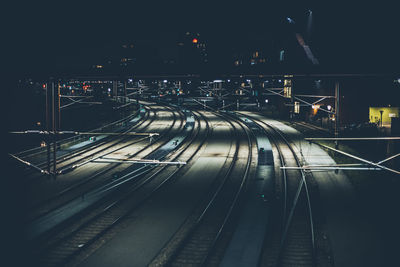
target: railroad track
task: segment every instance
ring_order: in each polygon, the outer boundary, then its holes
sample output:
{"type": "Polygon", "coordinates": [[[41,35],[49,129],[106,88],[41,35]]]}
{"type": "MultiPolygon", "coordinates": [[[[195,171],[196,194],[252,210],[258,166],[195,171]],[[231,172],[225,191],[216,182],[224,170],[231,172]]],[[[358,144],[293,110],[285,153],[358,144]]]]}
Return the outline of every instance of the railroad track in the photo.
{"type": "Polygon", "coordinates": [[[195,215],[192,223],[181,228],[181,236],[175,240],[171,240],[169,245],[166,246],[152,262],[149,266],[204,266],[217,265],[222,255],[215,254],[215,249],[224,235],[224,230],[237,204],[245,183],[249,174],[250,165],[252,157],[252,143],[249,132],[245,126],[239,121],[225,115],[213,113],[228,122],[235,136],[235,141],[231,143],[232,156],[226,164],[226,168],[222,168],[223,172],[219,174],[217,179],[202,203],[194,212],[195,215]]]}
{"type": "MultiPolygon", "coordinates": [[[[112,163],[100,169],[100,171],[85,177],[77,182],[67,187],[55,194],[45,199],[31,207],[28,216],[30,220],[43,216],[59,208],[78,196],[84,195],[87,191],[103,184],[109,180],[108,178],[114,174],[110,172],[120,173],[121,177],[125,173],[129,173],[129,166],[127,169],[122,163],[112,163]]],[[[173,123],[168,128],[164,129],[164,133],[156,140],[152,143],[143,144],[143,147],[134,153],[131,154],[128,158],[136,157],[139,155],[143,157],[148,154],[153,150],[155,150],[167,142],[172,134],[171,132],[177,122],[177,118],[173,111],[173,123]]],[[[102,156],[106,156],[128,146],[124,146],[117,149],[113,149],[110,153],[100,155],[102,156]]],[[[180,118],[178,128],[178,130],[182,128],[183,122],[182,116],[180,118]]],[[[140,138],[140,141],[135,141],[129,145],[131,145],[139,142],[143,142],[143,138],[140,138]]]]}
{"type": "MultiPolygon", "coordinates": [[[[118,193],[111,203],[107,204],[107,207],[101,210],[91,218],[71,232],[54,242],[50,242],[39,254],[39,260],[40,266],[58,266],[68,262],[102,236],[110,229],[115,226],[126,216],[130,213],[143,202],[151,197],[151,195],[167,184],[182,169],[167,165],[165,166],[152,168],[153,172],[149,173],[128,188],[118,193]]],[[[204,128],[198,126],[202,123],[196,115],[197,127],[192,135],[178,150],[173,152],[170,160],[183,160],[190,161],[202,146],[207,138],[209,131],[208,123],[202,118],[206,127],[204,128]],[[193,151],[193,145],[197,147],[193,151]]]]}
{"type": "MultiPolygon", "coordinates": [[[[122,138],[118,138],[110,142],[106,142],[99,146],[91,147],[87,150],[82,153],[76,154],[68,158],[62,157],[63,163],[58,167],[62,168],[59,173],[61,174],[65,173],[71,170],[76,166],[80,166],[87,163],[92,161],[100,157],[106,156],[113,153],[140,142],[149,137],[143,137],[135,138],[131,141],[125,142],[133,137],[129,137],[123,136],[122,138]],[[87,154],[82,156],[78,158],[76,157],[87,152],[87,154]],[[71,159],[71,161],[67,160],[71,159]]],[[[159,134],[166,134],[172,128],[175,123],[177,117],[175,111],[172,111],[174,123],[159,134]]],[[[157,113],[149,120],[145,122],[145,126],[140,130],[142,131],[146,130],[157,117],[157,113]]],[[[131,128],[120,134],[122,135],[133,130],[133,128],[131,128]]]]}
{"type": "MultiPolygon", "coordinates": [[[[57,168],[64,167],[70,165],[76,164],[78,160],[77,159],[80,155],[82,159],[87,158],[96,153],[118,144],[122,142],[127,139],[123,134],[139,128],[143,131],[149,126],[156,116],[155,111],[148,107],[148,111],[145,116],[140,122],[141,123],[136,123],[128,128],[120,129],[118,130],[122,130],[121,135],[114,136],[110,136],[106,137],[98,142],[93,143],[63,154],[60,156],[58,156],[57,163],[57,168]],[[153,113],[154,115],[150,117],[149,113],[153,113]]],[[[30,181],[35,181],[35,178],[43,177],[43,175],[36,173],[36,175],[28,175],[30,181]]],[[[38,167],[43,169],[46,168],[47,162],[43,161],[36,164],[38,167]]],[[[27,157],[33,157],[36,153],[32,154],[27,157]]],[[[53,160],[49,161],[52,165],[53,160]]],[[[28,159],[25,156],[24,159],[28,159]]]]}
{"type": "MultiPolygon", "coordinates": [[[[47,163],[45,159],[47,152],[47,148],[38,147],[36,148],[30,149],[14,154],[23,159],[33,163],[40,167],[44,167],[47,163]],[[34,162],[38,159],[39,157],[39,162],[34,162]]],[[[136,115],[141,113],[136,111],[136,113],[116,121],[95,129],[94,129],[89,132],[102,132],[106,129],[113,127],[112,132],[118,133],[120,130],[121,134],[126,128],[126,126],[119,126],[119,128],[115,128],[115,126],[126,124],[130,122],[136,115]]],[[[57,141],[58,146],[69,144],[67,145],[72,145],[77,143],[82,140],[87,139],[87,136],[75,136],[57,141]]],[[[63,154],[62,157],[68,157],[68,155],[78,152],[81,150],[86,150],[88,147],[100,144],[104,144],[109,139],[116,139],[118,136],[109,136],[99,141],[93,143],[70,152],[63,154]]],[[[149,118],[149,112],[151,109],[146,107],[147,111],[144,116],[139,119],[135,124],[131,130],[138,127],[149,118]]],[[[51,153],[53,151],[51,147],[51,153]]],[[[59,159],[61,158],[59,155],[59,159]]]]}
{"type": "Polygon", "coordinates": [[[328,136],[332,135],[332,132],[331,132],[327,129],[322,128],[308,123],[302,122],[292,122],[292,124],[298,127],[305,129],[309,130],[307,131],[318,132],[319,134],[323,134],[321,135],[325,136],[329,135],[328,136]]]}
{"type": "MultiPolygon", "coordinates": [[[[59,169],[68,164],[73,165],[74,161],[78,161],[79,157],[85,158],[85,154],[88,158],[91,154],[95,154],[95,150],[100,150],[108,145],[108,146],[113,143],[116,143],[124,137],[122,133],[134,130],[143,131],[154,119],[153,115],[149,120],[149,114],[150,112],[146,112],[144,117],[143,117],[137,122],[132,126],[132,123],[129,127],[129,129],[112,129],[118,131],[122,130],[121,135],[107,136],[98,141],[81,146],[83,147],[76,148],[70,151],[65,151],[59,150],[57,157],[57,168],[59,169]]],[[[49,176],[38,172],[30,168],[26,168],[21,175],[21,177],[26,177],[25,181],[28,187],[34,186],[38,181],[44,181],[44,178],[49,178],[49,176]]],[[[37,166],[41,169],[47,169],[47,160],[44,160],[41,158],[46,157],[46,150],[41,152],[33,153],[24,158],[26,160],[37,166]],[[36,164],[34,158],[35,154],[43,154],[42,157],[38,156],[37,162],[36,164]]],[[[50,166],[54,163],[51,155],[50,166]]],[[[57,143],[64,144],[63,139],[57,143]]],[[[79,140],[82,140],[82,137],[79,137],[79,140]]],[[[50,154],[53,150],[51,149],[50,154]]]]}
{"type": "MultiPolygon", "coordinates": [[[[276,181],[278,188],[277,196],[280,201],[281,210],[276,213],[280,219],[275,218],[270,231],[272,237],[266,242],[266,253],[263,257],[263,266],[316,266],[317,262],[316,256],[315,233],[314,221],[309,186],[307,182],[309,176],[302,169],[289,171],[282,169],[277,172],[281,173],[280,180],[276,181]],[[280,233],[278,235],[273,233],[280,233]]],[[[291,142],[285,137],[283,133],[272,125],[263,121],[251,117],[264,131],[269,138],[278,153],[279,163],[281,167],[298,167],[302,166],[302,160],[297,154],[291,142]]]]}

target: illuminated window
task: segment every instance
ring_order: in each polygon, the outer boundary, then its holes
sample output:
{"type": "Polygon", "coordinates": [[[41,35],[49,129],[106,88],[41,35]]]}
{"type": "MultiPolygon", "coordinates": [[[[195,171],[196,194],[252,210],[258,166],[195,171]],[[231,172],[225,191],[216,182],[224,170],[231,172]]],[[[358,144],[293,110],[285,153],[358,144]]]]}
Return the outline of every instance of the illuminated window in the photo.
{"type": "Polygon", "coordinates": [[[299,114],[300,112],[300,103],[296,101],[295,103],[294,101],[294,113],[299,114]]]}
{"type": "Polygon", "coordinates": [[[284,86],[291,86],[292,84],[291,80],[289,80],[285,79],[284,82],[284,86]]]}
{"type": "Polygon", "coordinates": [[[290,86],[285,86],[284,89],[284,97],[287,98],[291,98],[291,93],[292,87],[290,86]]]}

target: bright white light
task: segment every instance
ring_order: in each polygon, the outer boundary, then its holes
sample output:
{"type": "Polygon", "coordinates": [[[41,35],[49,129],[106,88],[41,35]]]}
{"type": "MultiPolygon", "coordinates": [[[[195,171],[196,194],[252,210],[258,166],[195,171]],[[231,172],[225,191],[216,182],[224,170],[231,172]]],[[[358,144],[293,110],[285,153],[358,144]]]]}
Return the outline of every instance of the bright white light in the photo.
{"type": "Polygon", "coordinates": [[[218,83],[223,81],[221,80],[215,80],[212,82],[217,83],[218,81],[218,83]]]}
{"type": "Polygon", "coordinates": [[[268,103],[270,101],[267,99],[265,99],[265,103],[268,103]]]}
{"type": "Polygon", "coordinates": [[[229,78],[227,81],[228,82],[230,82],[229,78]]]}
{"type": "Polygon", "coordinates": [[[320,105],[312,105],[312,108],[316,110],[318,110],[320,107],[320,105]]]}
{"type": "Polygon", "coordinates": [[[169,81],[165,80],[162,82],[166,83],[169,81]]]}
{"type": "Polygon", "coordinates": [[[287,20],[290,24],[294,24],[295,23],[294,20],[288,17],[286,18],[287,20]]]}
{"type": "Polygon", "coordinates": [[[329,111],[333,108],[332,107],[331,105],[328,105],[327,108],[329,111]]]}
{"type": "Polygon", "coordinates": [[[134,80],[132,79],[128,79],[128,82],[132,82],[134,80]]]}
{"type": "Polygon", "coordinates": [[[281,83],[283,81],[279,79],[278,82],[281,83]]]}
{"type": "Polygon", "coordinates": [[[250,82],[252,81],[248,79],[245,81],[250,82]]]}
{"type": "Polygon", "coordinates": [[[108,88],[108,92],[111,92],[111,88],[108,88]]]}

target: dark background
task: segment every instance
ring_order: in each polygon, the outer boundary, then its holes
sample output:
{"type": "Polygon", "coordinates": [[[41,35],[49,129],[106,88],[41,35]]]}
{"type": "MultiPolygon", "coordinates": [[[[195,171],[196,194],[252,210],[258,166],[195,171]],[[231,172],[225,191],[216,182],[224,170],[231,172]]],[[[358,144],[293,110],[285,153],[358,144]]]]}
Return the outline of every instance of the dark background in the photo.
{"type": "Polygon", "coordinates": [[[254,40],[261,39],[277,42],[290,35],[294,29],[304,35],[307,23],[307,9],[313,10],[313,23],[312,34],[308,42],[321,64],[320,68],[325,72],[343,73],[360,72],[397,72],[399,65],[398,11],[394,2],[338,1],[247,1],[239,3],[215,1],[211,3],[200,1],[173,2],[169,1],[131,1],[124,3],[112,0],[107,3],[59,1],[45,2],[29,1],[17,1],[4,10],[3,22],[8,46],[4,51],[9,61],[6,68],[17,75],[55,74],[62,69],[76,69],[91,64],[98,55],[104,52],[104,48],[118,42],[144,39],[157,41],[164,32],[172,33],[190,31],[200,32],[207,40],[209,49],[213,51],[214,61],[223,60],[224,53],[235,46],[246,45],[250,46],[254,40]],[[290,30],[285,17],[291,17],[296,23],[290,30]]]}
{"type": "MultiPolygon", "coordinates": [[[[201,33],[206,40],[212,56],[209,62],[223,62],[233,47],[246,47],[260,39],[272,42],[278,46],[281,41],[289,36],[296,42],[292,32],[297,31],[306,35],[307,9],[313,10],[313,25],[311,37],[306,40],[321,63],[315,71],[321,73],[380,73],[399,74],[400,53],[398,8],[394,2],[375,1],[371,3],[363,1],[243,1],[239,3],[215,1],[209,3],[202,1],[131,1],[123,3],[116,1],[101,2],[97,1],[84,2],[70,1],[17,1],[2,3],[1,22],[2,77],[6,80],[1,84],[2,94],[2,125],[3,133],[8,131],[23,120],[24,114],[35,109],[35,105],[30,97],[31,93],[17,89],[16,83],[20,79],[31,77],[46,79],[69,70],[78,74],[96,61],[107,48],[116,44],[138,40],[150,40],[156,43],[165,32],[175,33],[188,31],[201,33]],[[291,18],[297,23],[289,27],[285,17],[291,18]]],[[[2,232],[2,260],[6,266],[15,266],[23,262],[23,243],[20,239],[21,203],[21,177],[13,177],[14,169],[10,169],[10,158],[5,155],[1,190],[2,232]]],[[[358,103],[357,97],[369,82],[365,81],[357,86],[353,85],[354,105],[358,103]]],[[[7,136],[2,141],[2,149],[7,152],[14,145],[7,136]]],[[[364,94],[364,99],[373,94],[380,84],[379,80],[376,87],[372,86],[364,94]]],[[[295,74],[304,72],[302,66],[293,66],[295,74]]],[[[220,73],[229,72],[221,67],[220,73]]]]}

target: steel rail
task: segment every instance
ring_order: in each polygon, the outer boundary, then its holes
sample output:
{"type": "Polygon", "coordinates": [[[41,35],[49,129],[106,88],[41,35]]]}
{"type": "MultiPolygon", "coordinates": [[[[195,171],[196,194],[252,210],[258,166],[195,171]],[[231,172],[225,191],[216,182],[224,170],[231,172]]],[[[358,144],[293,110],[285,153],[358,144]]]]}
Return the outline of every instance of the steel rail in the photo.
{"type": "MultiPolygon", "coordinates": [[[[66,264],[68,262],[81,251],[88,246],[100,238],[106,231],[110,229],[118,223],[129,214],[142,203],[143,203],[148,199],[156,192],[165,185],[166,185],[168,181],[174,177],[176,173],[180,171],[182,168],[176,169],[170,174],[156,187],[152,190],[141,200],[135,206],[124,212],[115,218],[111,224],[106,227],[87,242],[85,244],[81,244],[78,248],[75,248],[75,251],[62,261],[66,264]]],[[[101,216],[113,208],[117,208],[117,205],[121,203],[138,190],[146,184],[169,166],[164,165],[157,171],[139,183],[134,185],[126,192],[121,196],[120,196],[94,217],[89,220],[82,225],[72,233],[65,237],[61,240],[57,241],[57,244],[64,242],[70,237],[77,234],[80,230],[96,221],[96,220],[101,219],[101,216]]],[[[194,136],[185,145],[178,154],[174,156],[172,160],[179,158],[183,153],[185,153],[192,143],[196,140],[199,135],[200,131],[200,122],[198,128],[198,129],[194,136]]],[[[206,140],[209,133],[209,126],[206,120],[207,129],[206,127],[206,134],[198,146],[196,150],[192,153],[187,161],[190,162],[204,144],[206,140]]],[[[196,118],[198,122],[201,121],[197,118],[196,118]]]]}
{"type": "MultiPolygon", "coordinates": [[[[234,198],[224,219],[222,224],[219,229],[217,234],[212,243],[211,247],[208,251],[206,255],[203,259],[201,263],[201,266],[206,266],[207,261],[210,257],[212,249],[216,246],[217,243],[220,238],[222,233],[225,228],[228,221],[232,213],[238,202],[239,196],[242,194],[244,185],[248,178],[252,159],[252,144],[253,144],[250,137],[250,131],[239,119],[232,117],[231,118],[235,119],[236,123],[238,123],[243,130],[246,134],[248,147],[249,149],[249,154],[247,160],[244,174],[239,187],[235,194],[234,198]]],[[[231,116],[226,116],[229,117],[231,116]]]]}
{"type": "MultiPolygon", "coordinates": [[[[41,206],[45,203],[51,202],[51,203],[56,199],[57,199],[66,194],[71,192],[76,189],[82,187],[83,185],[88,183],[100,176],[101,176],[120,165],[122,164],[120,163],[115,163],[105,168],[99,172],[91,176],[90,176],[86,179],[82,180],[77,183],[75,183],[49,198],[38,203],[33,207],[32,206],[33,209],[37,208],[41,206]]],[[[174,117],[174,123],[167,129],[165,134],[158,139],[158,140],[162,140],[171,130],[175,124],[176,118],[175,112],[172,112],[172,113],[174,117]]],[[[138,151],[134,154],[129,156],[129,158],[134,157],[139,153],[140,153],[145,150],[154,145],[154,143],[152,143],[147,145],[138,151]]],[[[65,204],[67,202],[64,202],[58,205],[57,205],[44,213],[40,214],[40,216],[43,216],[49,213],[65,204]]],[[[158,145],[161,146],[168,141],[165,141],[158,145]]]]}
{"type": "MultiPolygon", "coordinates": [[[[111,142],[115,142],[114,144],[116,144],[125,140],[124,138],[119,141],[118,142],[118,137],[109,137],[111,138],[106,137],[105,139],[98,143],[89,144],[88,146],[83,146],[82,148],[74,150],[65,154],[60,158],[58,158],[57,163],[59,165],[66,161],[95,149],[105,145],[111,142]]],[[[136,124],[131,127],[130,130],[135,129],[139,127],[145,127],[142,129],[144,129],[154,120],[153,116],[150,120],[146,120],[149,116],[147,112],[147,117],[140,124],[136,124]],[[147,126],[143,126],[144,123],[147,126]]],[[[44,166],[48,163],[47,162],[43,162],[38,164],[39,167],[44,166]]],[[[113,144],[109,144],[109,148],[113,144]]],[[[134,144],[137,141],[133,141],[134,144]]],[[[54,161],[50,161],[51,164],[54,161]]],[[[70,165],[73,164],[72,162],[70,165]]]]}
{"type": "MultiPolygon", "coordinates": [[[[122,118],[118,120],[105,125],[92,130],[93,131],[98,131],[116,124],[129,120],[133,117],[135,117],[139,112],[139,110],[136,111],[136,112],[128,116],[129,117],[122,118]]],[[[30,152],[36,150],[41,150],[44,148],[40,147],[36,147],[34,148],[33,148],[16,153],[16,155],[20,155],[24,153],[30,152]]],[[[69,140],[77,138],[74,136],[58,141],[57,142],[57,143],[66,142],[66,141],[69,142],[69,140]]],[[[44,153],[47,151],[40,151],[37,153],[44,153]]]]}
{"type": "MultiPolygon", "coordinates": [[[[304,170],[300,168],[301,177],[293,202],[292,207],[286,221],[285,227],[282,234],[281,242],[281,246],[279,256],[279,261],[281,261],[283,247],[285,243],[287,235],[288,230],[291,224],[295,209],[297,205],[300,194],[303,187],[304,187],[306,196],[306,200],[307,202],[310,227],[311,234],[312,252],[312,256],[313,266],[316,266],[316,253],[315,238],[314,229],[313,214],[311,206],[311,202],[308,188],[306,180],[306,175],[304,170]]],[[[257,121],[261,124],[266,126],[270,129],[283,140],[292,153],[296,162],[298,166],[302,165],[297,155],[289,141],[283,135],[280,130],[278,130],[270,124],[260,120],[252,118],[257,121]]]]}
{"type": "MultiPolygon", "coordinates": [[[[232,171],[237,162],[240,144],[240,140],[237,128],[228,117],[215,112],[214,113],[215,115],[221,117],[230,124],[236,136],[237,136],[235,144],[235,151],[227,171],[216,189],[201,212],[201,213],[194,223],[189,232],[178,245],[170,256],[166,260],[165,265],[169,266],[177,258],[184,248],[186,243],[192,238],[201,225],[203,221],[212,208],[216,205],[217,198],[221,193],[224,187],[228,182],[232,174],[232,171]]],[[[249,156],[247,159],[246,169],[238,189],[234,195],[231,201],[226,213],[223,218],[221,224],[218,224],[215,234],[212,241],[208,246],[206,251],[199,262],[199,266],[205,266],[211,254],[213,248],[221,236],[223,230],[236,204],[245,182],[248,175],[248,171],[251,161],[251,144],[249,147],[249,156]]],[[[243,124],[237,122],[240,127],[244,127],[243,124]]],[[[245,130],[247,136],[249,139],[249,133],[245,130]]]]}

